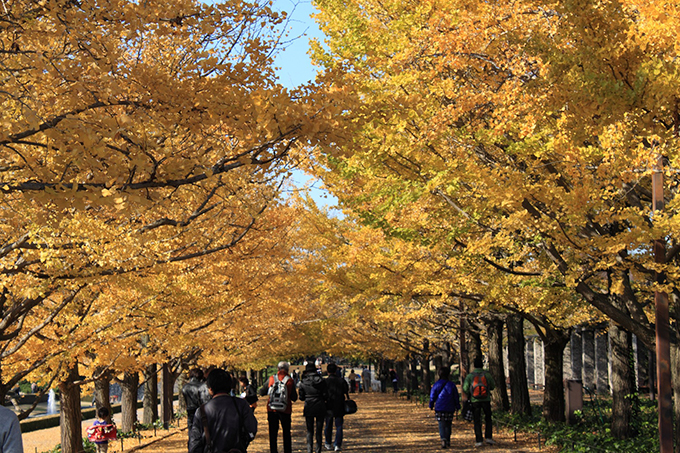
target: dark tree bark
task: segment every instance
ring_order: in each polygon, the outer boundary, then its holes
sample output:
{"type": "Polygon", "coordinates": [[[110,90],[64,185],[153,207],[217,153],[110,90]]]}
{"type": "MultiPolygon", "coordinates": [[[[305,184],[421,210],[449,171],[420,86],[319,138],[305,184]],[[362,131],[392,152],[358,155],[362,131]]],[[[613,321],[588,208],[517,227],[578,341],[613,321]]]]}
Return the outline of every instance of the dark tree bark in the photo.
{"type": "Polygon", "coordinates": [[[565,422],[565,403],[563,383],[563,354],[570,337],[568,330],[556,330],[551,330],[543,338],[544,343],[545,377],[544,399],[543,406],[543,417],[550,422],[565,422]]]}
{"type": "MultiPolygon", "coordinates": [[[[186,401],[183,394],[181,390],[188,380],[188,377],[186,373],[182,373],[176,378],[177,386],[180,390],[178,393],[178,411],[181,413],[187,413],[187,408],[186,401]]],[[[237,389],[238,387],[238,382],[235,374],[234,377],[233,383],[237,389]]]]}
{"type": "Polygon", "coordinates": [[[619,439],[624,439],[636,434],[631,432],[632,408],[632,403],[631,399],[634,392],[633,383],[633,378],[634,374],[631,369],[631,362],[632,339],[631,335],[611,320],[609,323],[609,332],[611,347],[611,380],[613,399],[612,414],[613,414],[611,427],[613,436],[619,439]]]}
{"type": "MultiPolygon", "coordinates": [[[[468,327],[467,322],[464,316],[460,316],[459,339],[459,362],[460,380],[461,386],[470,370],[470,358],[468,354],[468,344],[467,335],[468,327]]],[[[463,392],[462,398],[467,400],[467,395],[463,392]]],[[[464,308],[461,302],[461,310],[464,308]]]]}
{"type": "Polygon", "coordinates": [[[103,372],[100,370],[96,370],[100,372],[94,372],[101,375],[94,381],[94,392],[95,406],[98,411],[102,407],[106,407],[109,411],[110,414],[112,414],[110,402],[110,374],[107,372],[103,372]]]}
{"type": "Polygon", "coordinates": [[[524,326],[524,319],[519,315],[510,315],[506,320],[508,336],[508,354],[511,396],[511,411],[516,414],[522,414],[531,415],[532,411],[530,400],[526,370],[524,326]]]}
{"type": "Polygon", "coordinates": [[[139,374],[136,372],[125,372],[123,378],[120,382],[122,392],[121,401],[121,417],[122,415],[121,431],[126,432],[133,431],[137,420],[137,398],[139,383],[139,374]]]}
{"type": "Polygon", "coordinates": [[[423,342],[423,354],[422,367],[423,375],[422,373],[423,389],[425,394],[429,395],[431,390],[432,382],[432,375],[430,367],[430,359],[429,342],[426,338],[423,342]]]}
{"type": "Polygon", "coordinates": [[[404,388],[405,377],[405,369],[407,369],[406,365],[405,365],[404,361],[397,361],[399,362],[395,362],[395,372],[397,373],[398,379],[398,388],[400,389],[404,388]]]}
{"type": "Polygon", "coordinates": [[[410,374],[409,372],[410,378],[410,393],[416,392],[419,387],[418,378],[418,360],[414,355],[410,361],[410,374]]]}
{"type": "MultiPolygon", "coordinates": [[[[674,424],[676,436],[680,433],[680,344],[676,342],[671,342],[671,365],[673,397],[674,424]]],[[[680,442],[675,441],[674,453],[680,453],[680,442]]]]}
{"type": "Polygon", "coordinates": [[[443,367],[443,363],[442,356],[440,355],[436,355],[433,359],[434,366],[437,371],[442,367],[443,367]]]}
{"type": "Polygon", "coordinates": [[[147,367],[144,372],[144,377],[145,381],[144,386],[143,409],[143,424],[151,424],[158,420],[158,384],[157,365],[153,364],[147,367]]]}
{"type": "Polygon", "coordinates": [[[467,371],[470,371],[476,357],[483,357],[482,353],[481,344],[481,338],[478,327],[471,324],[470,323],[467,332],[467,345],[468,355],[469,361],[467,371]]]}
{"type": "Polygon", "coordinates": [[[162,386],[161,409],[161,417],[165,428],[168,428],[174,417],[173,408],[174,384],[175,378],[168,363],[164,363],[162,367],[162,386]]]}
{"type": "Polygon", "coordinates": [[[496,316],[485,321],[487,330],[489,349],[489,370],[496,383],[496,387],[491,393],[491,401],[494,408],[508,411],[510,407],[507,390],[503,356],[503,321],[496,316]]]}
{"type": "Polygon", "coordinates": [[[80,379],[77,362],[70,369],[65,381],[59,383],[59,388],[61,396],[60,407],[61,449],[62,453],[80,453],[84,452],[82,440],[82,417],[80,399],[80,387],[77,383],[80,379]]]}

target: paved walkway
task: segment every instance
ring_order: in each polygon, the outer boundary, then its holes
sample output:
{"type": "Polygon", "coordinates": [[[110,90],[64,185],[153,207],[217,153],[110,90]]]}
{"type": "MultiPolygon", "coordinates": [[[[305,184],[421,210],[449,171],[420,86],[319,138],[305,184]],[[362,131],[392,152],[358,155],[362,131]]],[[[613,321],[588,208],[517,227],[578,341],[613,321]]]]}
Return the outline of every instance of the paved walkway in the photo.
{"type": "MultiPolygon", "coordinates": [[[[359,407],[358,413],[345,417],[345,439],[342,451],[369,453],[430,453],[441,451],[436,422],[433,411],[404,399],[400,399],[390,394],[366,393],[352,395],[359,407]]],[[[461,420],[456,420],[453,427],[452,448],[445,451],[459,451],[464,452],[483,451],[503,453],[553,452],[558,451],[543,445],[539,451],[536,435],[519,434],[516,442],[512,432],[495,432],[494,437],[498,444],[494,446],[474,447],[474,437],[472,424],[461,420]]],[[[156,439],[148,438],[142,439],[141,444],[137,440],[125,439],[123,447],[126,452],[136,450],[142,453],[187,453],[187,432],[185,426],[171,432],[159,431],[156,439]]],[[[293,423],[293,451],[297,453],[306,452],[304,421],[302,414],[302,402],[294,404],[293,423]]],[[[260,430],[248,453],[269,453],[266,416],[265,409],[261,406],[256,409],[260,430]]],[[[28,448],[31,438],[39,435],[40,432],[24,434],[26,453],[41,453],[46,450],[28,448]]],[[[120,442],[110,444],[109,453],[121,452],[120,442]]],[[[59,428],[55,428],[55,440],[51,446],[59,442],[59,428]]],[[[281,444],[278,451],[282,451],[281,444]]]]}

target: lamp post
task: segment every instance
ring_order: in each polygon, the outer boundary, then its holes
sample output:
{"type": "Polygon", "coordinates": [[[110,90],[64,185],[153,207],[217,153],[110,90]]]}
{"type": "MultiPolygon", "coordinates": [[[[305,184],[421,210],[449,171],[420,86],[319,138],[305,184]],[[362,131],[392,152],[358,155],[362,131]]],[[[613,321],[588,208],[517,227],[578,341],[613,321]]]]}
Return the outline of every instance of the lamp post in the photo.
{"type": "MultiPolygon", "coordinates": [[[[657,387],[658,391],[658,414],[660,449],[660,453],[673,453],[672,403],[671,392],[670,353],[669,330],[669,306],[667,293],[656,290],[655,294],[656,328],[657,387]]],[[[663,186],[663,163],[662,156],[658,155],[652,174],[652,190],[653,212],[661,211],[664,207],[663,186]]],[[[664,238],[654,240],[654,257],[657,264],[665,264],[665,243],[664,238]]],[[[658,272],[656,277],[658,285],[664,283],[665,277],[664,272],[658,272]]]]}

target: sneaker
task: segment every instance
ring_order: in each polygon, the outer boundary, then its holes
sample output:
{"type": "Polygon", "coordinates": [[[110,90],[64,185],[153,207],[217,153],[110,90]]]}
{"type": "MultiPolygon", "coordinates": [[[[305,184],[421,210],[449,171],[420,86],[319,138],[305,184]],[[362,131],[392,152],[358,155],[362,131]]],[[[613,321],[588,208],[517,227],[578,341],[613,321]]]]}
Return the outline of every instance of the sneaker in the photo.
{"type": "Polygon", "coordinates": [[[333,446],[329,443],[325,443],[325,449],[331,451],[333,450],[333,446]]]}
{"type": "Polygon", "coordinates": [[[489,438],[487,438],[486,437],[485,442],[490,445],[495,445],[496,443],[493,439],[489,438]]]}
{"type": "Polygon", "coordinates": [[[337,446],[335,446],[334,450],[335,452],[339,452],[341,451],[341,447],[337,446]]]}
{"type": "Polygon", "coordinates": [[[477,447],[481,447],[483,446],[483,442],[476,442],[474,446],[477,447]]]}
{"type": "Polygon", "coordinates": [[[441,443],[441,447],[442,449],[446,449],[447,448],[447,444],[446,440],[442,440],[441,443]]]}

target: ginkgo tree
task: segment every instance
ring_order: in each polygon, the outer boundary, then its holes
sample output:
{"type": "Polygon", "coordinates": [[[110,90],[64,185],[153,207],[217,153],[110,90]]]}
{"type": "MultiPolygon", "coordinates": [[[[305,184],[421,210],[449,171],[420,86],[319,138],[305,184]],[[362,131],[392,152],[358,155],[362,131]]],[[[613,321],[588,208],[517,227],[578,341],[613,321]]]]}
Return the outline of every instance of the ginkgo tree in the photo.
{"type": "MultiPolygon", "coordinates": [[[[484,261],[492,270],[533,279],[536,284],[569,288],[610,318],[615,367],[624,373],[613,380],[615,412],[613,431],[620,437],[628,436],[625,395],[631,393],[625,376],[628,336],[631,332],[650,347],[654,347],[654,319],[650,307],[654,271],[659,270],[650,252],[653,238],[673,237],[675,212],[673,203],[651,222],[650,165],[659,153],[673,169],[677,146],[675,46],[666,38],[675,25],[672,12],[654,3],[644,8],[634,2],[529,1],[484,3],[460,1],[393,2],[319,0],[320,22],[329,39],[317,49],[317,60],[328,68],[329,85],[346,108],[339,120],[343,126],[314,164],[345,207],[356,210],[365,222],[403,236],[422,234],[431,242],[465,250],[470,258],[484,261]]],[[[674,172],[670,172],[669,201],[675,193],[674,172]]],[[[668,263],[666,273],[676,275],[675,262],[668,263]]],[[[669,258],[676,256],[673,242],[669,258]]]]}
{"type": "MultiPolygon", "coordinates": [[[[2,371],[0,393],[36,369],[57,373],[59,366],[44,367],[47,361],[64,364],[60,377],[65,384],[80,381],[76,367],[87,334],[100,329],[113,341],[137,333],[133,324],[117,332],[111,320],[140,308],[142,298],[132,293],[109,312],[100,304],[112,302],[97,292],[125,284],[125,277],[136,274],[150,279],[162,266],[165,272],[174,271],[170,265],[218,254],[228,256],[251,251],[238,246],[270,219],[263,214],[276,206],[282,180],[296,161],[300,143],[314,142],[328,114],[323,103],[311,104],[311,90],[291,92],[275,84],[271,63],[276,44],[276,26],[282,17],[260,1],[204,4],[199,2],[63,1],[4,1],[0,13],[0,72],[4,82],[0,98],[0,185],[3,221],[0,255],[2,262],[2,371]],[[40,357],[33,348],[51,339],[40,357]]],[[[65,452],[74,449],[80,440],[75,434],[61,444],[65,452]]]]}

